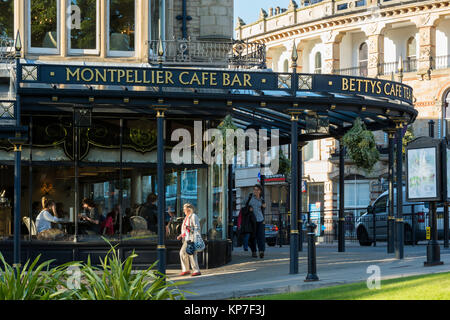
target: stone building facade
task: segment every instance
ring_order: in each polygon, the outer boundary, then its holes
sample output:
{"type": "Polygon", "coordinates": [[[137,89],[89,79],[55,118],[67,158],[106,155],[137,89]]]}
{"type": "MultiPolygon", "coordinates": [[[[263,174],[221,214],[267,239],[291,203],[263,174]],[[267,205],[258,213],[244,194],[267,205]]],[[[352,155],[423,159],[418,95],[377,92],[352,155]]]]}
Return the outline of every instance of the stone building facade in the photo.
{"type": "MultiPolygon", "coordinates": [[[[351,1],[347,0],[300,1],[301,3],[291,0],[287,8],[278,8],[261,9],[259,20],[247,23],[238,18],[235,30],[235,38],[263,43],[267,46],[267,67],[278,72],[292,72],[291,58],[294,41],[298,52],[297,72],[338,74],[356,76],[363,76],[400,81],[414,87],[415,107],[419,112],[418,118],[412,126],[415,137],[428,135],[428,120],[435,120],[435,138],[446,134],[445,121],[450,115],[448,108],[450,97],[450,1],[428,1],[370,0],[351,1]],[[401,65],[404,72],[399,72],[401,65]]],[[[319,184],[323,197],[322,203],[325,217],[331,218],[333,211],[338,208],[337,188],[338,184],[338,159],[333,155],[338,149],[339,141],[332,139],[325,139],[319,141],[311,142],[303,149],[304,163],[303,179],[308,181],[308,185],[319,184]]],[[[351,165],[350,159],[346,159],[346,193],[345,206],[347,210],[357,215],[384,190],[383,183],[387,176],[387,153],[382,153],[381,158],[372,172],[368,173],[351,165]]],[[[380,149],[387,148],[387,133],[381,131],[374,134],[380,149]]]]}

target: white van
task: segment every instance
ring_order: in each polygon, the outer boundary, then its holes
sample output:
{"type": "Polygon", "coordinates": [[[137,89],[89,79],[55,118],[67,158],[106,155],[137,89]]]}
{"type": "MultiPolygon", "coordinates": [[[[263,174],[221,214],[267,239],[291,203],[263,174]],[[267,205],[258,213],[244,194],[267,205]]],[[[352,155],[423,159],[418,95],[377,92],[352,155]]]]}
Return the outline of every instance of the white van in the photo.
{"type": "MultiPolygon", "coordinates": [[[[387,241],[387,231],[389,200],[388,190],[380,195],[360,218],[358,218],[356,225],[357,238],[361,246],[370,246],[374,238],[374,231],[373,218],[375,215],[375,233],[376,241],[387,241]]],[[[413,223],[415,227],[415,242],[426,240],[426,227],[429,226],[429,202],[406,202],[406,196],[405,187],[403,187],[403,211],[404,233],[404,238],[405,244],[412,244],[413,240],[413,223]],[[414,215],[414,224],[412,219],[414,215]]],[[[444,224],[443,213],[443,207],[438,205],[437,209],[438,223],[438,239],[443,239],[443,229],[444,224]]],[[[393,216],[396,217],[396,190],[394,187],[394,209],[393,216]]]]}

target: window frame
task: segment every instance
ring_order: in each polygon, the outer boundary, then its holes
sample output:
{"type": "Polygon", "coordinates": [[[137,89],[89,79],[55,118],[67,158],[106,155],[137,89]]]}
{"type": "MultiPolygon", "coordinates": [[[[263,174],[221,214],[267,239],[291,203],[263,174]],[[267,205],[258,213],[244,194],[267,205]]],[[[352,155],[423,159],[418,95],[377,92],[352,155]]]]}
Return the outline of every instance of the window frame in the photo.
{"type": "Polygon", "coordinates": [[[314,73],[317,74],[322,74],[322,55],[320,51],[317,51],[314,55],[314,73]],[[319,65],[318,67],[318,63],[319,61],[319,65]],[[318,58],[319,56],[319,60],[318,58]]]}
{"type": "Polygon", "coordinates": [[[368,45],[366,41],[365,41],[361,43],[358,48],[358,60],[359,76],[367,76],[368,72],[368,64],[369,58],[368,45]],[[361,54],[363,46],[365,46],[366,54],[366,59],[361,59],[361,54]],[[362,63],[365,63],[365,66],[362,65],[362,63]],[[364,69],[364,73],[363,71],[364,69]]]}
{"type": "Polygon", "coordinates": [[[106,3],[106,35],[105,33],[106,39],[106,44],[107,56],[112,57],[135,57],[137,54],[139,41],[137,41],[139,33],[138,14],[138,8],[139,2],[135,0],[134,1],[135,10],[134,11],[135,24],[134,49],[133,51],[122,51],[110,50],[110,4],[111,0],[107,0],[106,3]]]}
{"type": "MultiPolygon", "coordinates": [[[[96,49],[72,49],[71,46],[72,41],[71,36],[71,29],[67,27],[67,46],[68,46],[67,50],[69,55],[99,55],[100,51],[100,35],[101,29],[100,0],[96,0],[96,49]]],[[[69,21],[69,14],[70,14],[68,10],[71,5],[71,0],[67,0],[67,5],[66,9],[65,14],[66,21],[69,21]]]]}
{"type": "Polygon", "coordinates": [[[56,11],[56,16],[57,22],[56,20],[57,43],[57,48],[32,47],[31,42],[32,31],[31,24],[31,0],[27,0],[27,31],[28,35],[27,38],[28,52],[32,54],[39,54],[58,55],[60,54],[61,46],[61,35],[60,18],[61,0],[54,0],[57,2],[56,11]]]}

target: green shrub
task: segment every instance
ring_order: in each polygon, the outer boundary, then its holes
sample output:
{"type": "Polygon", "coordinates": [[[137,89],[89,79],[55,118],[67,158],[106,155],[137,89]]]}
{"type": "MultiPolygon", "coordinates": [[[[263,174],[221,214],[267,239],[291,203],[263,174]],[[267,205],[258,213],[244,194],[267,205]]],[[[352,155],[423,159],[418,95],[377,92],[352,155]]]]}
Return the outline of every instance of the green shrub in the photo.
{"type": "Polygon", "coordinates": [[[65,284],[67,267],[77,263],[69,263],[50,269],[49,266],[54,260],[49,260],[37,265],[40,258],[40,254],[31,264],[29,259],[24,266],[10,266],[5,260],[0,252],[0,259],[4,267],[0,269],[0,300],[39,300],[62,299],[66,299],[70,298],[71,293],[63,289],[59,291],[57,287],[63,287],[65,284]]]}
{"type": "Polygon", "coordinates": [[[133,260],[138,256],[133,252],[123,263],[119,257],[115,247],[110,244],[108,240],[104,239],[112,246],[104,259],[100,259],[101,264],[100,268],[92,266],[90,259],[89,257],[87,263],[81,266],[81,288],[77,290],[72,290],[73,294],[73,299],[86,300],[168,300],[185,299],[183,292],[178,289],[172,282],[166,280],[166,276],[156,271],[152,270],[156,264],[156,262],[147,269],[133,272],[132,268],[133,260]]]}

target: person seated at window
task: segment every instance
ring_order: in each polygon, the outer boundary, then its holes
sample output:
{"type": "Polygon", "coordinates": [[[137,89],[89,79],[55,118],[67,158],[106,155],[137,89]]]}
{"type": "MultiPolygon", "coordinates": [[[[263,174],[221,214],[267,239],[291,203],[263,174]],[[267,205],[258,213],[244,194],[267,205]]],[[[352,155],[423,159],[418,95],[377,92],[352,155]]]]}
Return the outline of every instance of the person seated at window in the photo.
{"type": "Polygon", "coordinates": [[[100,234],[100,216],[97,208],[96,205],[92,199],[84,198],[82,201],[82,208],[86,211],[87,211],[85,215],[80,215],[80,219],[87,222],[87,224],[84,229],[85,233],[88,234],[92,235],[96,234],[100,234]]]}
{"type": "Polygon", "coordinates": [[[43,202],[44,209],[40,212],[36,220],[37,239],[42,240],[55,240],[64,236],[64,233],[58,229],[52,228],[52,223],[57,223],[64,220],[56,217],[56,204],[53,200],[45,199],[43,202]]]}
{"type": "Polygon", "coordinates": [[[142,217],[146,220],[148,227],[149,230],[156,233],[157,231],[157,205],[156,207],[157,196],[152,193],[147,196],[146,203],[143,204],[138,210],[138,215],[142,217]]]}
{"type": "Polygon", "coordinates": [[[114,235],[116,222],[119,216],[119,205],[116,205],[111,212],[108,213],[105,220],[102,222],[101,227],[101,234],[106,235],[110,236],[114,235]]]}

